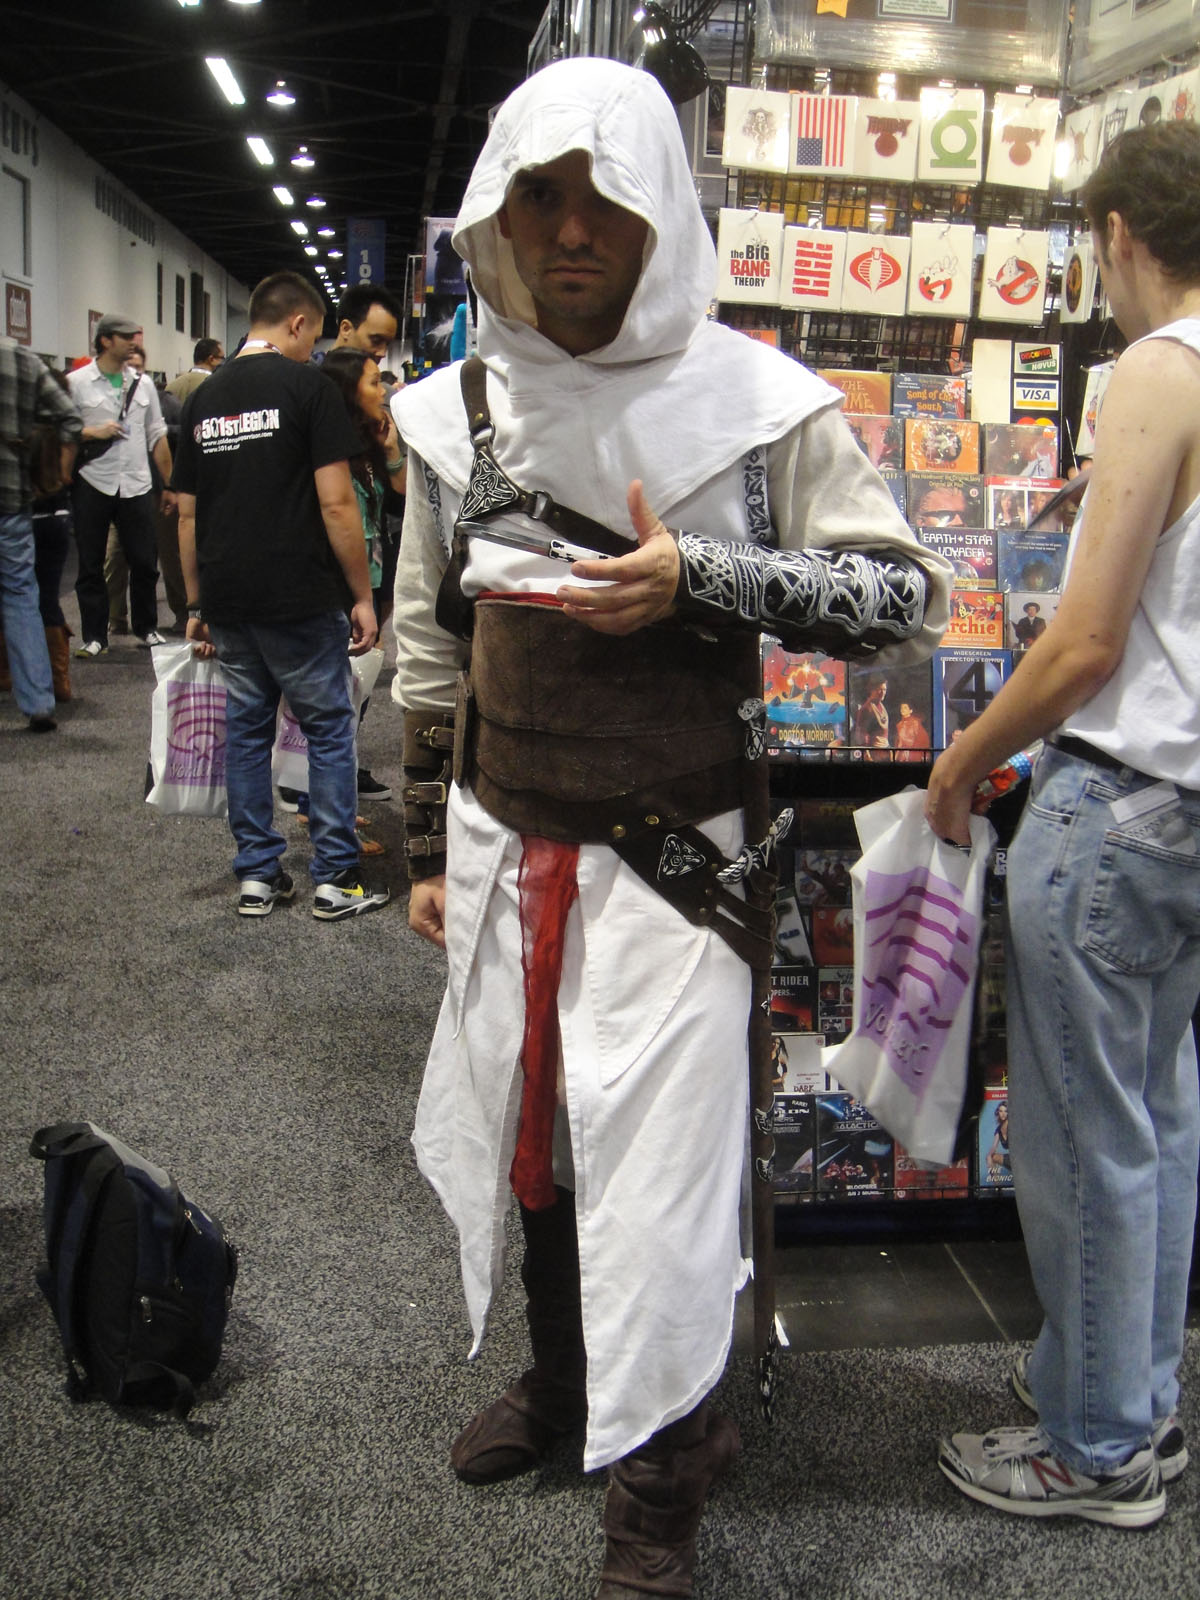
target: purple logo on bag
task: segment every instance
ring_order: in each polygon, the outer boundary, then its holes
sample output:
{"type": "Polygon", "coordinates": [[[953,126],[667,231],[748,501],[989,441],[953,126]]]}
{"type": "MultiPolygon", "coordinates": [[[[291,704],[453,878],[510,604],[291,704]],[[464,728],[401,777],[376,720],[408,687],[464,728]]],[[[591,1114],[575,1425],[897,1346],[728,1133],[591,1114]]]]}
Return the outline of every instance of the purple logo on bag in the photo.
{"type": "Polygon", "coordinates": [[[188,786],[224,785],[225,779],[226,696],[224,686],[170,681],[167,685],[167,753],[163,782],[188,786]]]}
{"type": "Polygon", "coordinates": [[[865,887],[866,907],[861,979],[862,1013],[854,1031],[880,1048],[892,1069],[920,1102],[936,1067],[962,998],[970,985],[978,919],[963,908],[960,890],[923,867],[904,875],[867,871],[865,887]]]}
{"type": "Polygon", "coordinates": [[[285,703],[281,708],[276,744],[277,753],[307,756],[307,741],[298,722],[285,703]]]}

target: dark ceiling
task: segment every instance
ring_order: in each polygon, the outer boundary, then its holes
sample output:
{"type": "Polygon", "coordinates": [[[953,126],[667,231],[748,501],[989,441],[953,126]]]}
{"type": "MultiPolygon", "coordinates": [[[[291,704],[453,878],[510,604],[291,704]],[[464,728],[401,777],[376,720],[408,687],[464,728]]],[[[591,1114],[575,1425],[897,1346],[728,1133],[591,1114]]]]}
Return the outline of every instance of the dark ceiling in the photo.
{"type": "MultiPolygon", "coordinates": [[[[119,6],[94,0],[7,0],[0,77],[137,196],[180,229],[236,278],[250,286],[278,267],[312,268],[302,245],[344,248],[346,216],[387,218],[387,283],[398,292],[403,288],[405,259],[419,244],[424,215],[453,215],[487,129],[488,111],[525,77],[528,45],[545,8],[545,0],[447,0],[439,4],[400,4],[369,0],[199,0],[123,0],[119,6]],[[245,95],[245,105],[229,105],[204,63],[209,55],[226,57],[245,95]],[[247,135],[261,135],[274,151],[274,166],[259,166],[246,143],[247,135]],[[297,100],[281,110],[264,99],[282,78],[297,100]],[[317,163],[307,174],[291,167],[289,158],[305,144],[317,163]],[[276,183],[288,187],[297,203],[289,210],[271,192],[276,183]],[[293,215],[309,223],[310,239],[301,240],[288,224],[293,215]],[[326,199],[323,211],[305,206],[310,194],[326,199]],[[334,238],[315,237],[321,225],[335,228],[334,238]]],[[[328,261],[335,292],[342,261],[328,261]]]]}

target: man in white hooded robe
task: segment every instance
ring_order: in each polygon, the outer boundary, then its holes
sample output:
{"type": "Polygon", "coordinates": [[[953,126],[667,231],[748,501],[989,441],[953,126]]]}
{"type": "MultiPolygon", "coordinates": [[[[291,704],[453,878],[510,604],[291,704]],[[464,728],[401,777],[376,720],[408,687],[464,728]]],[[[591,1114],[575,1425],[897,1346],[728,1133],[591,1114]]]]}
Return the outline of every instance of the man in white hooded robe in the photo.
{"type": "MultiPolygon", "coordinates": [[[[543,69],[502,106],[469,183],[453,237],[479,300],[480,389],[465,407],[460,367],[440,371],[396,397],[393,412],[410,451],[409,495],[396,585],[397,697],[406,710],[406,790],[413,928],[447,949],[448,981],[418,1108],[414,1148],[460,1234],[463,1282],[477,1350],[502,1276],[510,1179],[521,1202],[533,1368],[468,1426],[451,1452],[463,1480],[484,1484],[535,1466],[557,1436],[586,1425],[584,1468],[612,1465],[600,1597],[690,1593],[696,1529],[707,1487],[737,1451],[736,1430],[706,1404],[729,1353],[735,1295],[746,1280],[738,1217],[748,1109],[747,1022],[752,979],[744,959],[700,917],[688,920],[599,833],[556,824],[544,838],[510,819],[507,794],[470,761],[471,730],[459,714],[459,777],[448,783],[457,678],[472,650],[437,620],[457,523],[486,517],[489,534],[467,538],[457,583],[488,631],[477,627],[470,668],[482,691],[494,629],[513,619],[550,630],[524,661],[552,715],[512,677],[482,720],[577,747],[591,731],[610,740],[593,763],[618,762],[624,711],[608,728],[604,696],[620,695],[641,644],[658,639],[684,683],[725,640],[775,633],[792,649],[827,648],[900,665],[928,657],[947,623],[950,567],[918,545],[840,415],[840,395],[797,363],[708,319],[716,264],[671,103],[650,76],[613,62],[575,59],[543,69]],[[533,1198],[521,1188],[536,977],[550,975],[539,1054],[552,1056],[553,1138],[533,1198]],[[562,507],[612,531],[625,554],[570,564],[534,547],[563,532],[562,507]],[[611,646],[598,683],[583,678],[571,638],[611,646]],[[541,908],[558,893],[555,955],[540,967],[541,908]]],[[[712,802],[690,839],[728,863],[747,845],[741,805],[712,802]]],[[[708,725],[678,729],[702,769],[708,725]]],[[[527,771],[518,784],[537,791],[541,771],[527,771]]]]}

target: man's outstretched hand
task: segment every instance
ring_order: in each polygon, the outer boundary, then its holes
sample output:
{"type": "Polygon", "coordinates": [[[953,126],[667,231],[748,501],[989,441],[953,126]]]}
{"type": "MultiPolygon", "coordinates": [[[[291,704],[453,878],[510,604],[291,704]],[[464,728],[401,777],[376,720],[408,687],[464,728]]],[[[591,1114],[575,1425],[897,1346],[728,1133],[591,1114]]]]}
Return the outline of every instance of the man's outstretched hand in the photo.
{"type": "Polygon", "coordinates": [[[632,524],[639,547],[623,557],[574,562],[571,575],[603,584],[598,588],[560,587],[556,597],[564,603],[564,613],[600,632],[623,636],[673,614],[680,567],[677,543],[645,501],[641,480],[630,483],[627,499],[632,524]]]}

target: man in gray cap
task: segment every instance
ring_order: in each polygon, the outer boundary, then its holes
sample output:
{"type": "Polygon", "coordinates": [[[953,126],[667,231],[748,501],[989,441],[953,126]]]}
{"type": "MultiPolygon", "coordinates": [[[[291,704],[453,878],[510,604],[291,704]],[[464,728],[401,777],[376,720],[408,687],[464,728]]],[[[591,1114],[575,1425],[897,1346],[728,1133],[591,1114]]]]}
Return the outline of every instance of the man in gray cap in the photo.
{"type": "MultiPolygon", "coordinates": [[[[109,525],[114,524],[130,570],[131,622],[140,644],[150,646],[165,642],[157,630],[156,588],[158,576],[149,455],[167,483],[173,467],[161,408],[153,384],[125,365],[129,354],[140,336],[140,326],[131,318],[110,312],[101,319],[95,333],[95,360],[68,375],[71,393],[84,421],[80,463],[73,489],[73,511],[78,550],[77,594],[83,640],[75,654],[82,659],[93,659],[107,652],[108,602],[103,567],[109,525]]],[[[174,506],[174,495],[163,491],[163,510],[174,506]]]]}

